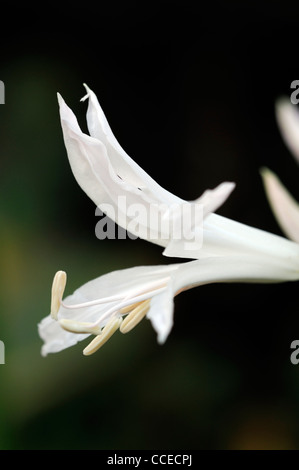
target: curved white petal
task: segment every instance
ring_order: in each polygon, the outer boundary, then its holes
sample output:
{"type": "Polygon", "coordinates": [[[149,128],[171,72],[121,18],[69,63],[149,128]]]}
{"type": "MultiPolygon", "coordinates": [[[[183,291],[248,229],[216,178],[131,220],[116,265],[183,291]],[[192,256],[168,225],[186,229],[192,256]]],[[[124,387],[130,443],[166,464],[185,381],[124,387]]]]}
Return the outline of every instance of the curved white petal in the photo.
{"type": "MultiPolygon", "coordinates": [[[[179,240],[172,240],[165,249],[163,255],[180,258],[206,259],[229,257],[235,260],[235,256],[239,257],[244,269],[248,269],[248,275],[252,277],[251,266],[248,262],[248,257],[258,260],[263,265],[265,270],[272,269],[272,279],[297,279],[299,268],[299,245],[291,241],[284,238],[259,229],[254,228],[215,214],[210,214],[205,220],[203,226],[203,244],[196,250],[196,243],[193,250],[186,250],[184,244],[179,240]],[[241,261],[243,256],[244,263],[241,261]]],[[[255,280],[259,282],[258,271],[255,280]]],[[[229,264],[227,267],[229,272],[229,264]]]]}
{"type": "MultiPolygon", "coordinates": [[[[234,188],[234,184],[226,182],[221,184],[215,189],[206,191],[201,197],[194,201],[188,202],[177,197],[160,186],[129,157],[120,146],[114,136],[94,93],[87,88],[89,101],[87,116],[88,124],[91,136],[83,134],[73,113],[58,93],[58,99],[60,107],[61,124],[68,156],[73,173],[79,185],[101,210],[119,225],[135,235],[165,247],[170,239],[174,236],[174,227],[181,219],[186,205],[202,206],[203,219],[212,211],[217,209],[226,199],[234,188]]],[[[201,225],[202,219],[198,221],[195,217],[189,224],[190,231],[201,225]]],[[[179,236],[184,237],[182,229],[179,236]]]]}
{"type": "Polygon", "coordinates": [[[279,127],[283,138],[286,145],[299,163],[299,113],[297,107],[291,103],[289,98],[282,98],[277,101],[276,106],[276,116],[279,127]]]}
{"type": "Polygon", "coordinates": [[[116,172],[124,181],[128,182],[133,186],[138,187],[153,197],[161,202],[171,204],[181,202],[180,198],[177,197],[163,188],[144,171],[123,149],[118,142],[113,133],[102,109],[94,92],[85,84],[87,95],[82,100],[89,98],[87,114],[87,122],[90,135],[103,143],[106,148],[110,162],[116,172]]]}
{"type": "MultiPolygon", "coordinates": [[[[65,143],[70,164],[74,175],[79,185],[100,209],[123,228],[127,228],[130,220],[126,210],[128,206],[132,206],[138,202],[149,212],[150,205],[155,203],[156,199],[151,199],[150,195],[146,193],[122,179],[115,171],[109,159],[105,145],[99,140],[82,133],[75,116],[67,106],[62,98],[58,95],[60,107],[61,124],[65,143]],[[119,202],[120,198],[124,198],[125,202],[124,208],[119,202]]],[[[155,243],[163,245],[159,239],[155,243]]],[[[141,219],[141,226],[145,223],[141,219]]]]}
{"type": "Polygon", "coordinates": [[[212,190],[207,190],[197,199],[193,202],[203,206],[203,212],[204,210],[203,217],[205,218],[211,213],[216,211],[226,200],[234,189],[236,184],[232,182],[223,182],[212,190]]]}
{"type": "Polygon", "coordinates": [[[299,205],[295,199],[291,195],[282,184],[276,175],[268,169],[264,168],[261,172],[266,193],[273,212],[280,226],[285,234],[291,239],[298,243],[299,243],[299,205]]]}

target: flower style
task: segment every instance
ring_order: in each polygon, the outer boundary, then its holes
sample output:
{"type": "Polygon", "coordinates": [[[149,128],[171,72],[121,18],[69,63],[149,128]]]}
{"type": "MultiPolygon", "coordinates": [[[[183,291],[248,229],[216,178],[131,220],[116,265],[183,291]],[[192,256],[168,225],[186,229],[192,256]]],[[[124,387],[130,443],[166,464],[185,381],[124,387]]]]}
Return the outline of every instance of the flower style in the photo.
{"type": "MultiPolygon", "coordinates": [[[[297,202],[284,186],[276,175],[267,168],[263,168],[261,171],[265,189],[270,205],[278,223],[287,237],[299,244],[299,206],[297,202]]],[[[276,105],[276,117],[283,138],[286,145],[294,156],[299,164],[299,113],[295,106],[291,104],[288,98],[281,98],[276,105]]]]}
{"type": "MultiPolygon", "coordinates": [[[[189,203],[178,198],[161,187],[125,153],[113,135],[94,93],[86,87],[89,100],[87,119],[90,135],[83,134],[73,113],[59,95],[60,113],[64,139],[71,167],[78,184],[103,211],[109,211],[109,207],[117,208],[118,196],[123,195],[133,204],[142,202],[148,209],[155,204],[164,219],[175,221],[181,214],[178,209],[184,204],[199,204],[202,208],[202,220],[194,217],[190,229],[196,230],[199,223],[202,233],[202,243],[187,251],[185,240],[174,237],[174,232],[164,233],[156,226],[157,237],[150,239],[151,228],[145,220],[142,238],[164,247],[163,255],[192,259],[192,261],[161,266],[141,266],[112,272],[93,280],[82,286],[71,295],[62,300],[66,282],[66,272],[60,271],[53,277],[51,314],[39,323],[39,333],[44,342],[42,350],[43,355],[64,349],[91,335],[96,336],[84,350],[84,354],[90,355],[103,345],[117,329],[126,334],[146,316],[151,322],[158,335],[158,342],[163,344],[171,330],[173,322],[174,297],[184,290],[214,282],[272,282],[293,281],[299,279],[299,245],[283,238],[242,224],[213,213],[226,199],[234,187],[232,183],[225,182],[213,190],[208,190],[197,200],[189,203]]],[[[108,215],[125,228],[140,235],[130,223],[130,214],[112,210],[108,215]]]]}

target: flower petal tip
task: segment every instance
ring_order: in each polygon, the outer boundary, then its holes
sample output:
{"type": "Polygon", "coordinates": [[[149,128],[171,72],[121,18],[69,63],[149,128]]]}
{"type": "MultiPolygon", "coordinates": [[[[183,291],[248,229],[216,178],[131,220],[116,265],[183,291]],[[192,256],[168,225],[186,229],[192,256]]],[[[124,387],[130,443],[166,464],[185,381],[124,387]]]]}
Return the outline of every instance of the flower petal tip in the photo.
{"type": "Polygon", "coordinates": [[[289,97],[284,96],[280,96],[275,102],[275,110],[278,111],[282,109],[284,107],[285,109],[290,106],[290,101],[289,97]]]}
{"type": "Polygon", "coordinates": [[[227,182],[226,185],[226,191],[228,195],[228,197],[231,193],[236,187],[236,183],[234,182],[227,182]]]}
{"type": "Polygon", "coordinates": [[[278,98],[275,103],[275,113],[277,122],[279,127],[282,132],[283,130],[285,125],[285,121],[289,119],[292,119],[293,113],[293,106],[290,101],[291,100],[287,97],[283,96],[279,98],[278,98]]]}
{"type": "Polygon", "coordinates": [[[273,173],[269,168],[265,167],[261,167],[259,170],[259,172],[262,178],[264,178],[268,176],[273,174],[273,173]]]}
{"type": "Polygon", "coordinates": [[[80,102],[84,102],[86,99],[90,98],[90,95],[91,91],[89,87],[88,87],[86,83],[83,83],[83,85],[85,88],[87,93],[80,99],[80,102]]]}
{"type": "Polygon", "coordinates": [[[266,167],[262,167],[259,171],[260,174],[263,182],[266,193],[269,199],[270,198],[271,198],[273,190],[274,190],[273,185],[281,184],[276,174],[268,168],[266,167]]]}
{"type": "Polygon", "coordinates": [[[58,91],[57,93],[57,99],[60,107],[63,103],[64,103],[64,101],[60,93],[58,91]]]}

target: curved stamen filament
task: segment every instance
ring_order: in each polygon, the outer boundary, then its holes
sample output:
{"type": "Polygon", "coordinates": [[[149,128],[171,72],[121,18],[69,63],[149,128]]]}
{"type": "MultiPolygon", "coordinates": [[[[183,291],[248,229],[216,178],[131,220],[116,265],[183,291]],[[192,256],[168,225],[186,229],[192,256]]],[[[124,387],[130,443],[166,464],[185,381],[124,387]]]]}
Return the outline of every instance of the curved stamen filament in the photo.
{"type": "Polygon", "coordinates": [[[121,302],[113,306],[109,309],[95,322],[83,322],[62,318],[59,322],[63,328],[75,333],[85,333],[98,334],[98,329],[105,320],[115,313],[119,312],[125,307],[131,306],[142,301],[149,299],[153,296],[165,290],[165,287],[161,287],[161,288],[142,294],[134,298],[126,298],[121,302]]]}
{"type": "Polygon", "coordinates": [[[61,304],[64,308],[69,309],[76,309],[88,307],[105,303],[107,303],[120,300],[124,297],[120,294],[113,296],[105,297],[91,301],[85,302],[79,304],[75,304],[69,305],[71,304],[65,304],[64,301],[61,301],[61,304]]]}
{"type": "MultiPolygon", "coordinates": [[[[124,299],[124,295],[119,293],[118,295],[110,296],[101,298],[86,302],[78,304],[74,304],[72,305],[66,304],[61,300],[61,304],[64,308],[69,309],[74,309],[83,308],[96,305],[100,305],[100,304],[112,302],[124,299]]],[[[134,298],[144,293],[150,292],[166,285],[169,280],[169,277],[165,277],[160,280],[151,282],[142,286],[143,288],[133,289],[126,294],[125,298],[129,298],[133,297],[134,298]]]]}
{"type": "Polygon", "coordinates": [[[155,295],[165,290],[166,287],[162,287],[145,293],[140,295],[133,298],[126,298],[121,302],[117,305],[112,307],[106,312],[102,316],[98,321],[93,324],[95,325],[101,322],[115,312],[119,311],[125,307],[129,306],[130,305],[135,304],[153,297],[153,295],[155,295]]]}
{"type": "Polygon", "coordinates": [[[147,299],[139,304],[139,305],[130,312],[123,321],[120,327],[120,331],[124,334],[129,332],[130,331],[139,323],[140,323],[148,311],[150,306],[150,300],[152,299],[147,299]]]}
{"type": "Polygon", "coordinates": [[[123,318],[119,317],[117,318],[112,318],[104,327],[99,335],[95,337],[83,351],[84,356],[85,355],[90,355],[97,351],[100,347],[104,345],[108,339],[112,336],[122,323],[122,319],[123,318]]]}

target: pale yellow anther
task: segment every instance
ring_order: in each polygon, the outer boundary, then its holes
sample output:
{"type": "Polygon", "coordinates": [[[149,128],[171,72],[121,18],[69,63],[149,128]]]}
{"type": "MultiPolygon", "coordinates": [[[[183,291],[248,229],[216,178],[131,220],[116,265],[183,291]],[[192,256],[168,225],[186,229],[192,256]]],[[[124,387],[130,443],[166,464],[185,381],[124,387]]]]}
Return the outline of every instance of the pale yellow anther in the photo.
{"type": "Polygon", "coordinates": [[[63,271],[59,271],[55,274],[52,285],[51,300],[51,317],[56,320],[57,320],[58,316],[58,313],[60,306],[63,294],[65,289],[67,277],[65,272],[63,271]]]}
{"type": "Polygon", "coordinates": [[[99,335],[95,337],[83,351],[84,356],[85,355],[90,355],[97,351],[99,348],[103,346],[106,342],[115,332],[120,326],[122,322],[122,317],[117,317],[119,318],[112,318],[104,327],[99,335]]]}
{"type": "Polygon", "coordinates": [[[88,333],[92,334],[97,335],[101,333],[102,329],[99,325],[95,325],[95,327],[92,323],[88,322],[82,322],[74,320],[68,319],[62,318],[64,319],[59,320],[59,323],[62,328],[73,333],[88,333]]]}
{"type": "Polygon", "coordinates": [[[147,299],[139,304],[138,306],[131,311],[123,321],[120,327],[120,331],[125,334],[132,330],[144,317],[147,313],[149,309],[150,305],[150,300],[152,299],[147,299]]]}

